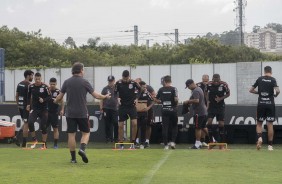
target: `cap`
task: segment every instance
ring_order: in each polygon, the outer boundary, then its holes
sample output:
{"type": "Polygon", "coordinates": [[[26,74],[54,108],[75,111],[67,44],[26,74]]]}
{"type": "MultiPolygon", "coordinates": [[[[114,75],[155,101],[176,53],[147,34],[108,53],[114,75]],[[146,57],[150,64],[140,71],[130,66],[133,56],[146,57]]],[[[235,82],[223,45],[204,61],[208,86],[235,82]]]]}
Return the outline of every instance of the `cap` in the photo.
{"type": "Polygon", "coordinates": [[[185,88],[186,88],[192,84],[193,83],[195,82],[191,79],[189,79],[185,82],[186,86],[185,88]]]}
{"type": "Polygon", "coordinates": [[[107,79],[110,83],[112,81],[115,80],[115,77],[111,75],[109,75],[107,79]]]}

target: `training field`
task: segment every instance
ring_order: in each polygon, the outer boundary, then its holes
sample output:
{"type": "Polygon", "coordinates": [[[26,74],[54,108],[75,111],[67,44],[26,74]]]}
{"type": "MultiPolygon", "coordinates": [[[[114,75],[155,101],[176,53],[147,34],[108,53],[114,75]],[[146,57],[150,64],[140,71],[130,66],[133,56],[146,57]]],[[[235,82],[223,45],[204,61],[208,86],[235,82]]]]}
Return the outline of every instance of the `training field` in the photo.
{"type": "Polygon", "coordinates": [[[150,149],[138,150],[112,150],[112,144],[96,144],[90,143],[86,151],[89,159],[89,164],[84,164],[77,154],[77,164],[71,164],[69,152],[65,145],[61,145],[59,149],[53,149],[41,150],[37,149],[31,150],[27,150],[21,149],[12,144],[0,144],[0,184],[38,183],[42,184],[47,183],[57,184],[66,183],[70,184],[95,183],[99,184],[103,183],[108,184],[122,183],[123,184],[136,183],[143,184],[147,183],[164,184],[178,183],[201,184],[213,183],[218,184],[236,184],[240,183],[245,184],[265,184],[282,183],[282,146],[278,145],[274,145],[275,150],[271,152],[266,150],[266,145],[259,151],[255,150],[255,145],[228,145],[231,150],[221,151],[216,148],[210,151],[206,149],[196,150],[187,149],[190,145],[183,144],[177,146],[177,150],[163,150],[161,145],[152,145],[150,149]]]}

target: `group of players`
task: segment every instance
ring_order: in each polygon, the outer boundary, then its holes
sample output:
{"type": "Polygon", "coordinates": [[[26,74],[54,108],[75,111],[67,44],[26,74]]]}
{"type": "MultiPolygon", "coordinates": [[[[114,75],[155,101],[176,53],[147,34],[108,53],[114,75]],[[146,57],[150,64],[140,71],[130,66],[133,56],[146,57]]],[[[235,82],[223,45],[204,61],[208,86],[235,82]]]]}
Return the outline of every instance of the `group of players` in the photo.
{"type": "Polygon", "coordinates": [[[31,132],[32,141],[36,145],[37,141],[34,124],[39,117],[40,119],[40,126],[42,134],[42,142],[44,143],[42,147],[44,150],[47,146],[46,142],[47,140],[47,130],[51,124],[54,132],[54,149],[58,148],[59,133],[58,128],[58,116],[64,114],[64,104],[62,101],[61,105],[53,103],[54,99],[59,95],[60,91],[57,87],[57,82],[56,78],[51,78],[49,82],[49,86],[42,82],[42,78],[40,73],[35,73],[30,70],[25,70],[24,75],[25,79],[18,84],[16,90],[16,100],[20,114],[24,123],[20,130],[14,139],[16,144],[20,147],[20,144],[17,137],[22,130],[23,134],[23,138],[21,146],[26,148],[26,144],[28,137],[28,133],[31,132]],[[33,80],[34,77],[34,83],[31,83],[33,80]]]}
{"type": "MultiPolygon", "coordinates": [[[[63,82],[61,93],[56,87],[56,78],[51,78],[49,83],[50,87],[42,82],[40,73],[34,74],[30,69],[24,72],[25,80],[18,84],[16,94],[16,99],[20,113],[24,121],[23,129],[23,141],[22,146],[25,147],[29,131],[34,142],[37,142],[34,127],[34,122],[40,117],[40,126],[42,134],[42,142],[46,144],[48,127],[52,124],[54,131],[54,148],[58,148],[58,116],[64,114],[64,104],[62,100],[65,93],[67,94],[66,116],[67,120],[68,142],[72,158],[71,162],[76,164],[75,149],[75,132],[79,129],[82,133],[81,144],[79,154],[84,162],[88,162],[85,150],[87,144],[89,140],[90,129],[88,119],[89,116],[86,105],[86,94],[89,93],[95,98],[101,99],[100,104],[100,109],[105,121],[105,125],[106,129],[105,133],[107,141],[115,141],[120,143],[120,148],[123,149],[124,133],[124,123],[129,117],[131,122],[131,136],[132,148],[139,144],[141,149],[148,147],[153,119],[153,105],[158,102],[162,107],[162,137],[164,145],[164,149],[176,149],[175,141],[177,136],[178,130],[177,125],[178,121],[177,108],[179,99],[178,96],[177,88],[172,86],[172,81],[169,75],[162,77],[161,81],[163,86],[155,93],[153,88],[140,79],[131,80],[129,70],[124,70],[122,74],[122,79],[115,82],[114,76],[108,76],[108,85],[102,90],[101,94],[95,92],[89,82],[83,78],[84,72],[84,66],[80,63],[75,63],[72,68],[72,77],[63,82]],[[35,82],[31,84],[33,77],[35,82]],[[59,111],[59,103],[62,105],[59,111]]],[[[230,91],[227,83],[221,80],[219,74],[214,74],[210,82],[208,75],[203,75],[202,82],[196,84],[192,79],[188,79],[185,84],[187,88],[192,91],[191,97],[187,100],[183,102],[183,107],[188,106],[193,116],[195,127],[195,133],[196,139],[195,144],[190,148],[199,149],[207,144],[204,142],[206,135],[210,142],[225,142],[224,116],[225,110],[225,104],[224,99],[230,97],[230,91]],[[213,119],[216,117],[218,124],[212,125],[213,119]]],[[[259,94],[257,112],[257,149],[260,149],[262,144],[262,122],[266,119],[268,128],[268,150],[273,150],[272,144],[273,138],[273,121],[275,121],[275,106],[274,99],[280,92],[275,79],[271,76],[272,72],[271,67],[268,66],[264,68],[265,75],[258,78],[254,85],[250,88],[251,93],[259,94]],[[258,87],[258,92],[254,89],[258,87]]]]}

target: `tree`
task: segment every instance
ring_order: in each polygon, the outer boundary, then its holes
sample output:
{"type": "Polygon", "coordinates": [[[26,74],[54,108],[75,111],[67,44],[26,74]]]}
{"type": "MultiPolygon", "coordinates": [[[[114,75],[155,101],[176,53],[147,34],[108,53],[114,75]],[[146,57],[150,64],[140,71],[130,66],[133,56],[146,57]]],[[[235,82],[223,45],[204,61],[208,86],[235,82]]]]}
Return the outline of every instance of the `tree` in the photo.
{"type": "Polygon", "coordinates": [[[76,45],[76,44],[73,38],[69,36],[64,42],[65,46],[68,48],[73,48],[71,49],[77,48],[76,45]]]}
{"type": "Polygon", "coordinates": [[[282,24],[274,23],[269,23],[264,27],[267,28],[271,28],[276,31],[278,32],[276,33],[282,33],[282,24]]]}
{"type": "Polygon", "coordinates": [[[255,25],[254,27],[253,25],[253,33],[256,33],[261,29],[260,26],[255,25]]]}

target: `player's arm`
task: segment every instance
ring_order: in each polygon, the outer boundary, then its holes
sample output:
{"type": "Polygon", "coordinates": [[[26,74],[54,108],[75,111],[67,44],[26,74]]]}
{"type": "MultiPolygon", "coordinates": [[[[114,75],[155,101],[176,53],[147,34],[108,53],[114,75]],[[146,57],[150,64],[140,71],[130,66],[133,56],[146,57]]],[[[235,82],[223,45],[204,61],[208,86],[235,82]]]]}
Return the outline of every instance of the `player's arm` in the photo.
{"type": "Polygon", "coordinates": [[[58,96],[55,98],[53,102],[56,103],[60,103],[64,100],[63,99],[65,93],[60,92],[58,96]]]}
{"type": "Polygon", "coordinates": [[[64,108],[65,104],[63,98],[60,105],[61,110],[60,111],[60,115],[63,116],[64,114],[64,108]]]}
{"type": "Polygon", "coordinates": [[[108,98],[108,99],[112,97],[110,95],[112,94],[109,94],[103,95],[95,91],[94,90],[91,94],[94,98],[99,99],[104,99],[108,98]]]}
{"type": "Polygon", "coordinates": [[[280,90],[278,86],[276,87],[274,87],[275,93],[274,97],[276,97],[280,94],[280,90]]]}
{"type": "Polygon", "coordinates": [[[16,103],[18,106],[19,98],[19,94],[20,93],[16,92],[16,97],[15,95],[16,103]]]}
{"type": "Polygon", "coordinates": [[[255,87],[252,86],[249,90],[249,92],[254,94],[258,94],[258,91],[255,90],[255,87]]]}
{"type": "Polygon", "coordinates": [[[29,84],[28,89],[27,99],[27,103],[26,110],[29,111],[30,111],[31,107],[30,109],[30,105],[32,102],[32,96],[31,91],[31,87],[29,84]]]}
{"type": "Polygon", "coordinates": [[[47,85],[45,87],[45,98],[40,98],[39,96],[39,99],[40,103],[41,103],[51,100],[52,98],[51,94],[47,85]]]}

